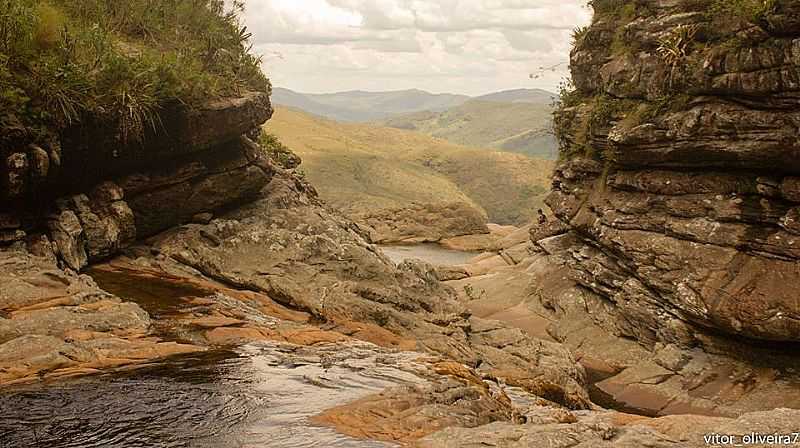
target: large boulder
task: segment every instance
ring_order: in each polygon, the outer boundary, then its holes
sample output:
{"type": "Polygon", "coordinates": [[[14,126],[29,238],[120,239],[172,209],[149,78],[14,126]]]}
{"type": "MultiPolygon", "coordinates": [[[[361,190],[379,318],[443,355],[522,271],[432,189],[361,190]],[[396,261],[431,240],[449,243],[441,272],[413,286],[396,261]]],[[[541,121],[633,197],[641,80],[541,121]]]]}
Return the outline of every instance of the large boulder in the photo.
{"type": "Polygon", "coordinates": [[[558,111],[556,125],[564,156],[556,172],[548,203],[560,221],[588,242],[571,263],[577,282],[606,298],[631,322],[629,328],[639,340],[695,345],[700,327],[742,338],[776,341],[800,341],[800,310],[793,290],[784,286],[800,278],[800,244],[794,188],[800,150],[796,136],[800,115],[796,106],[800,93],[796,51],[800,29],[784,17],[795,9],[780,1],[752,16],[732,6],[707,9],[701,3],[645,1],[621,16],[610,4],[597,4],[594,22],[578,40],[572,54],[571,68],[577,89],[558,111]],[[668,45],[678,46],[672,57],[666,57],[668,45]],[[739,38],[743,45],[730,45],[739,38]]]}
{"type": "Polygon", "coordinates": [[[368,229],[372,241],[376,243],[406,243],[437,242],[441,240],[465,235],[488,234],[486,214],[473,205],[462,202],[444,204],[424,203],[413,203],[403,207],[350,214],[353,219],[368,229]]]}

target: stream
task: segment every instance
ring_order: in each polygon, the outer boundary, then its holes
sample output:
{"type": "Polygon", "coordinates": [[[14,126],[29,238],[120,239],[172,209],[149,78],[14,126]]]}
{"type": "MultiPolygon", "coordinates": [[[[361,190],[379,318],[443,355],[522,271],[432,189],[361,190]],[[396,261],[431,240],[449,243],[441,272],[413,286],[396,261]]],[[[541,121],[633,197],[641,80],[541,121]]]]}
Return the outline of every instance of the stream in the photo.
{"type": "Polygon", "coordinates": [[[377,245],[386,256],[394,262],[398,264],[408,259],[418,259],[434,265],[459,265],[467,263],[467,261],[480,254],[480,252],[466,252],[448,249],[434,243],[422,243],[424,244],[402,245],[377,245]]]}
{"type": "MultiPolygon", "coordinates": [[[[262,447],[291,448],[368,448],[394,446],[386,443],[353,439],[312,423],[308,419],[325,410],[354,401],[392,386],[422,381],[414,372],[418,353],[388,352],[368,343],[352,342],[305,347],[275,342],[264,342],[227,350],[215,350],[167,358],[146,366],[99,375],[7,387],[0,390],[0,448],[152,448],[217,448],[262,447]]],[[[126,299],[139,303],[154,316],[168,315],[181,305],[181,296],[203,296],[206,292],[156,281],[140,284],[124,275],[92,272],[99,284],[126,299]]],[[[414,257],[435,264],[460,264],[477,254],[447,250],[433,243],[409,246],[382,246],[383,251],[396,263],[414,257]]]]}
{"type": "Polygon", "coordinates": [[[234,351],[214,351],[171,358],[151,366],[113,374],[2,389],[0,396],[0,448],[92,448],[199,447],[203,448],[254,447],[351,447],[366,448],[392,446],[379,442],[355,440],[309,422],[308,418],[326,409],[347,403],[395,384],[419,380],[413,374],[394,368],[392,364],[404,362],[376,351],[366,344],[318,349],[267,343],[242,347],[234,351]]]}

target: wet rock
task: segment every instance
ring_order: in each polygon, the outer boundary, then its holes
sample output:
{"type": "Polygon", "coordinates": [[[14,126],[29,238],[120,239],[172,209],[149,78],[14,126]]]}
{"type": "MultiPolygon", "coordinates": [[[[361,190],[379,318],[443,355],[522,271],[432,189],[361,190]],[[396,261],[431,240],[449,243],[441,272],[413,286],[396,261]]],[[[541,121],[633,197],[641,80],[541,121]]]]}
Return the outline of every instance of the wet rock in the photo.
{"type": "Polygon", "coordinates": [[[152,320],[138,305],[125,302],[101,290],[90,279],[61,271],[51,260],[33,256],[22,251],[7,251],[0,251],[0,281],[4,286],[0,292],[0,384],[36,380],[45,375],[60,375],[71,371],[89,373],[122,365],[139,363],[150,359],[203,349],[195,346],[163,342],[157,338],[147,338],[152,320]]]}
{"type": "Polygon", "coordinates": [[[120,336],[127,334],[141,334],[145,333],[150,323],[149,317],[137,305],[130,303],[121,303],[116,299],[100,299],[90,303],[76,304],[72,306],[23,311],[18,311],[13,314],[12,319],[6,319],[0,322],[0,344],[19,336],[33,334],[59,337],[64,339],[69,331],[78,328],[88,331],[114,334],[120,336]]]}
{"type": "MultiPolygon", "coordinates": [[[[286,307],[306,312],[337,326],[339,322],[360,322],[374,325],[400,338],[416,340],[418,350],[428,351],[468,365],[481,365],[485,372],[536,390],[567,406],[579,408],[588,406],[582,370],[568,352],[520,335],[512,341],[471,334],[468,318],[452,291],[439,283],[433,267],[414,263],[404,263],[397,267],[377,253],[347,221],[326,211],[287,173],[273,178],[263,199],[220,217],[205,226],[191,225],[152,240],[154,247],[172,263],[198,270],[207,276],[236,287],[261,292],[286,307]]],[[[216,330],[216,332],[239,333],[245,338],[244,330],[216,330]]],[[[258,333],[264,338],[275,337],[258,333]]]]}
{"type": "Polygon", "coordinates": [[[468,427],[477,427],[499,420],[507,420],[510,416],[510,409],[502,401],[495,399],[480,389],[453,380],[447,381],[441,379],[431,384],[403,386],[385,390],[378,395],[374,395],[347,405],[328,410],[312,419],[316,423],[334,427],[340,432],[354,437],[395,442],[410,442],[449,426],[468,427]]]}

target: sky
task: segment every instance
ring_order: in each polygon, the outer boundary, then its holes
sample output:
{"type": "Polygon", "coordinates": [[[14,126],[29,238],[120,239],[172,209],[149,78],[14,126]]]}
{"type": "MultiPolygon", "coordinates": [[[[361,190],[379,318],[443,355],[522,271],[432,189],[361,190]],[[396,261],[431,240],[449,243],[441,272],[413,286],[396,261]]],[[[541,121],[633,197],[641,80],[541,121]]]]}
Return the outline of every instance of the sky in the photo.
{"type": "Polygon", "coordinates": [[[264,56],[264,69],[275,86],[307,93],[323,93],[350,90],[382,91],[418,88],[435,93],[452,93],[476,95],[513,88],[540,88],[555,91],[560,80],[566,76],[572,30],[589,22],[591,14],[584,0],[247,0],[244,21],[253,35],[254,51],[264,56]]]}

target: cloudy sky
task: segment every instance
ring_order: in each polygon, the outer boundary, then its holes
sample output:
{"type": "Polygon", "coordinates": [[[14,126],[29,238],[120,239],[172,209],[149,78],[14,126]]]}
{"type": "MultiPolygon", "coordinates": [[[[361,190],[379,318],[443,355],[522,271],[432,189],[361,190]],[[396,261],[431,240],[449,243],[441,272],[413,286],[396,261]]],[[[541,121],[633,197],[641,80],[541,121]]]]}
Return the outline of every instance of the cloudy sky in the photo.
{"type": "Polygon", "coordinates": [[[254,37],[255,50],[265,56],[264,68],[275,85],[303,92],[316,93],[350,90],[395,90],[417,88],[439,93],[447,92],[475,95],[511,88],[538,87],[553,91],[566,74],[571,32],[574,27],[588,23],[591,13],[585,6],[587,0],[246,0],[246,22],[254,37]],[[536,79],[529,79],[531,73],[543,75],[536,79]],[[540,69],[557,66],[554,71],[540,69]]]}

